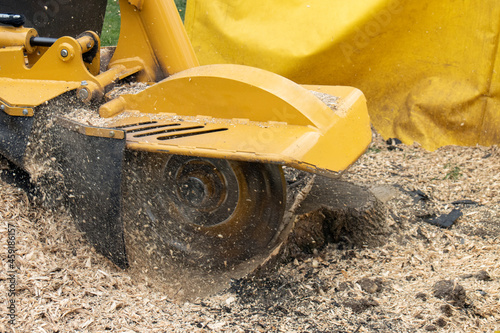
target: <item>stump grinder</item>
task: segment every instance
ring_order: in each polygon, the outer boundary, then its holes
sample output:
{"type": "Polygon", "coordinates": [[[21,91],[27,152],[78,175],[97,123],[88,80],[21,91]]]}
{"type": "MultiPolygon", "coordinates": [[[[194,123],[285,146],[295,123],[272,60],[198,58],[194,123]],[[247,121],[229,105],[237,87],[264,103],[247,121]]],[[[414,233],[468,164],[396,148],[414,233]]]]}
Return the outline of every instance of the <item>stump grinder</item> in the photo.
{"type": "Polygon", "coordinates": [[[33,182],[47,187],[46,195],[64,203],[91,245],[120,268],[137,269],[169,284],[175,292],[189,294],[204,291],[223,280],[240,277],[254,270],[284,241],[291,227],[284,217],[287,206],[287,186],[283,172],[284,166],[336,178],[364,152],[371,140],[371,131],[364,96],[356,88],[338,86],[298,85],[283,77],[260,69],[239,65],[199,65],[173,0],[120,0],[121,26],[119,41],[110,60],[101,62],[100,32],[107,0],[63,1],[6,0],[0,4],[0,36],[0,153],[18,167],[28,172],[33,182]],[[140,92],[126,94],[110,94],[123,82],[142,82],[140,92]],[[72,117],[73,110],[81,108],[92,114],[85,118],[72,117]]]}

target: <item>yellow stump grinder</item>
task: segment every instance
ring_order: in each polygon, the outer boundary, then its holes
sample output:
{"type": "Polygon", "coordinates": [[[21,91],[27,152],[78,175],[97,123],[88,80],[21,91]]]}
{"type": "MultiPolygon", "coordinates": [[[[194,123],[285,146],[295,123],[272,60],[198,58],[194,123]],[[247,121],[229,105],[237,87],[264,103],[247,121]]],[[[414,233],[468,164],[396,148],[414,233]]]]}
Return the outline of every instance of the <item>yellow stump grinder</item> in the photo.
{"type": "Polygon", "coordinates": [[[281,244],[290,228],[283,218],[287,202],[284,166],[312,173],[335,177],[348,168],[365,150],[372,138],[364,95],[354,87],[299,85],[283,77],[260,69],[238,65],[199,65],[173,0],[120,0],[121,26],[119,41],[110,60],[101,62],[100,32],[107,0],[61,1],[8,0],[0,5],[0,154],[27,172],[35,183],[46,186],[45,197],[63,202],[94,247],[121,268],[137,268],[182,289],[189,280],[192,291],[201,290],[221,279],[240,277],[254,269],[281,244]],[[133,83],[142,89],[127,94],[114,93],[122,82],[133,83]]]}

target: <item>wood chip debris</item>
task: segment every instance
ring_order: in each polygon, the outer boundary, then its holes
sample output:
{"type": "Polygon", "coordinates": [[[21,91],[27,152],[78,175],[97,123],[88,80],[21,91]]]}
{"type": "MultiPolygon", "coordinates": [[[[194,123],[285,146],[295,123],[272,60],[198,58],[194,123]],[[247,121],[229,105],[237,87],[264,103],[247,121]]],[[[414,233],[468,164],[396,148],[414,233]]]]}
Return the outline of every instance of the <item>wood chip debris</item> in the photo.
{"type": "Polygon", "coordinates": [[[494,332],[500,328],[500,147],[444,147],[430,153],[415,145],[396,144],[392,150],[379,135],[374,135],[374,141],[366,153],[344,176],[344,180],[373,187],[393,188],[396,194],[387,198],[388,222],[392,231],[387,244],[373,248],[353,248],[348,241],[330,245],[314,254],[288,259],[256,277],[234,281],[230,289],[210,297],[181,304],[173,303],[147,281],[119,269],[91,248],[66,214],[47,211],[27,202],[23,191],[0,181],[0,306],[5,314],[8,298],[7,251],[8,223],[16,228],[16,325],[12,328],[3,314],[0,318],[0,331],[33,332],[298,332],[425,332],[435,330],[442,332],[494,332]],[[458,306],[433,295],[433,285],[442,280],[456,281],[465,291],[464,305],[458,306]],[[457,207],[464,214],[448,229],[438,228],[422,221],[426,216],[447,214],[457,207]],[[429,199],[416,202],[407,192],[419,190],[429,199]],[[358,281],[377,281],[380,287],[363,290],[358,281]],[[451,204],[460,200],[471,200],[479,204],[451,204]]]}

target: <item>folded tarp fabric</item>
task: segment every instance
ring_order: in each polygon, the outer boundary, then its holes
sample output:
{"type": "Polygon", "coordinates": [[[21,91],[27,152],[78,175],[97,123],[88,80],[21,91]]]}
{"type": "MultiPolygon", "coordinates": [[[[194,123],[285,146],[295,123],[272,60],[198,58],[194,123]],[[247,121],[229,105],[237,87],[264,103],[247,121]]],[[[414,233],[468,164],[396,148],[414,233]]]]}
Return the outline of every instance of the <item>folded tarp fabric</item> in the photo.
{"type": "Polygon", "coordinates": [[[186,16],[186,27],[201,63],[237,63],[267,69],[304,84],[324,84],[353,86],[361,89],[367,97],[372,124],[385,138],[396,137],[408,144],[418,141],[425,149],[433,150],[445,145],[491,145],[500,143],[500,57],[498,53],[500,25],[500,2],[496,0],[428,0],[414,1],[392,0],[254,0],[250,1],[232,0],[188,0],[186,16]]]}

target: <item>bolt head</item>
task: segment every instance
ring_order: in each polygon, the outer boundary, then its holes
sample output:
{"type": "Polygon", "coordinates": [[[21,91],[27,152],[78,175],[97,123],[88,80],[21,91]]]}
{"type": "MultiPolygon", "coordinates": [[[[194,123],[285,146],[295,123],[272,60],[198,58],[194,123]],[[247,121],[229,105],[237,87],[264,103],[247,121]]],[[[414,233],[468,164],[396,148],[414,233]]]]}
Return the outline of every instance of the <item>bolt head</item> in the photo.
{"type": "Polygon", "coordinates": [[[78,96],[81,100],[85,100],[84,101],[88,99],[89,95],[89,90],[85,88],[78,90],[78,96]]]}
{"type": "Polygon", "coordinates": [[[4,111],[5,109],[5,105],[1,105],[0,108],[0,110],[4,111]]]}
{"type": "Polygon", "coordinates": [[[64,58],[66,58],[69,54],[68,50],[66,49],[62,49],[60,52],[61,56],[64,58]]]}
{"type": "Polygon", "coordinates": [[[29,112],[28,109],[23,109],[23,112],[22,112],[24,116],[27,116],[29,112]]]}

